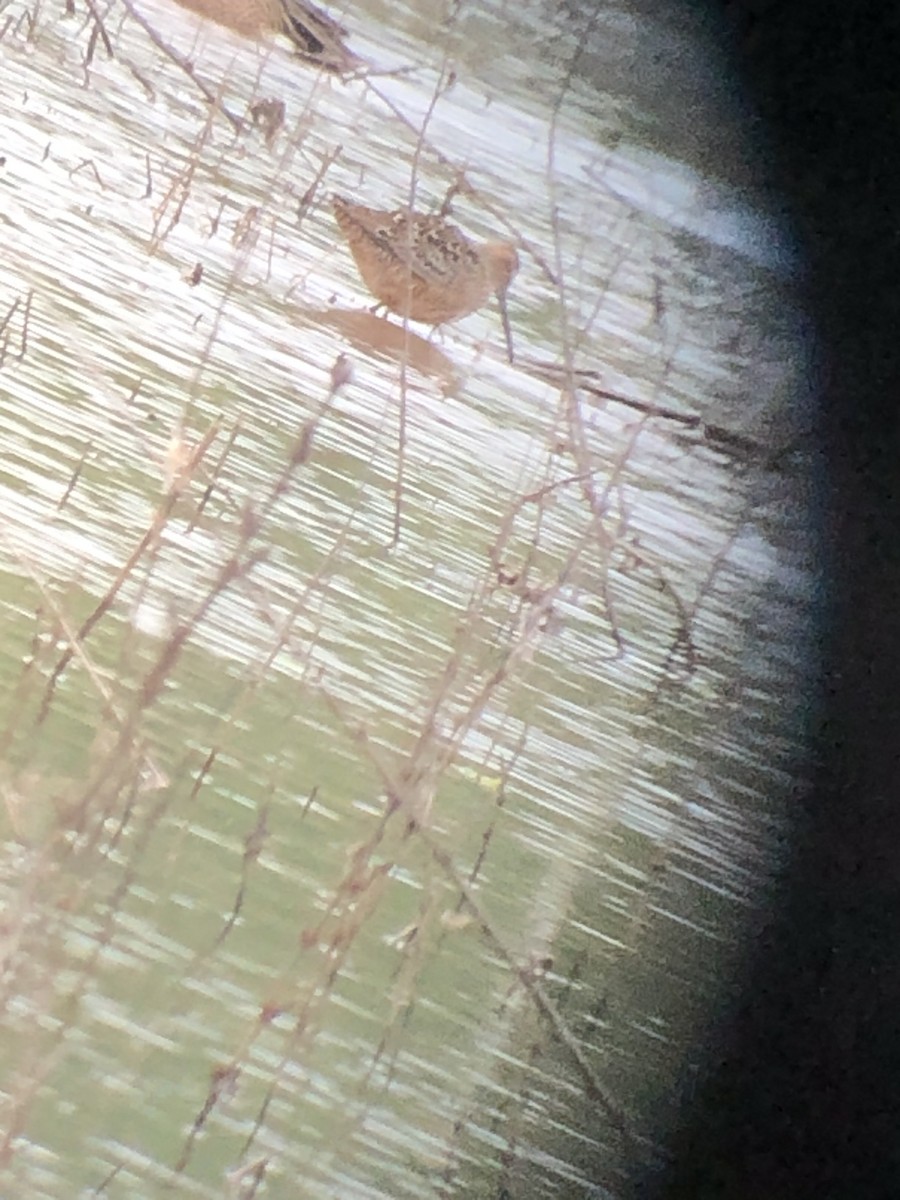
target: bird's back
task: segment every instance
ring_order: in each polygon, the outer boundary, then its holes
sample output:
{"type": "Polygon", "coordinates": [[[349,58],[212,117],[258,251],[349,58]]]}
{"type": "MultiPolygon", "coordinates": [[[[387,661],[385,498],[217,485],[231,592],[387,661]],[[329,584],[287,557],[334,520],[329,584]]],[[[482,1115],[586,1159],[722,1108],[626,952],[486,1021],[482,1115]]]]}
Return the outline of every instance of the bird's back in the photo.
{"type": "Polygon", "coordinates": [[[460,317],[482,305],[491,291],[479,252],[457,228],[440,217],[411,213],[405,210],[383,211],[352,203],[341,197],[334,197],[334,209],[337,222],[347,241],[364,281],[376,297],[394,311],[411,318],[437,324],[460,317]]]}

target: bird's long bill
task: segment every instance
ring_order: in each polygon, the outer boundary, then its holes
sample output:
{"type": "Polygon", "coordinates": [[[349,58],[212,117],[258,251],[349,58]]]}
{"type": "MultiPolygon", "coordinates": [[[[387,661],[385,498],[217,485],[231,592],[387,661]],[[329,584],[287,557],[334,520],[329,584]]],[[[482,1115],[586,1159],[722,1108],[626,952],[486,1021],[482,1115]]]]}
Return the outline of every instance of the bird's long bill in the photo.
{"type": "Polygon", "coordinates": [[[514,364],[514,353],[511,328],[508,313],[505,290],[498,290],[497,296],[506,344],[509,364],[514,364]]]}

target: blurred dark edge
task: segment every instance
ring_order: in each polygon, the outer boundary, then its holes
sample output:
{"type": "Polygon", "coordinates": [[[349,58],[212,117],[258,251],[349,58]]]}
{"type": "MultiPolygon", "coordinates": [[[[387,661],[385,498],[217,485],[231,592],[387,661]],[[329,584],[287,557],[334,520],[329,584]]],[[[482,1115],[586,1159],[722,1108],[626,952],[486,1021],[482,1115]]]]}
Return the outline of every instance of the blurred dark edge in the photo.
{"type": "Polygon", "coordinates": [[[825,491],[813,521],[823,521],[826,619],[822,628],[824,702],[816,731],[818,761],[811,794],[799,797],[790,867],[768,923],[759,929],[737,1015],[709,1047],[711,1071],[685,1107],[665,1175],[636,1185],[636,1194],[663,1198],[764,1197],[769,1200],[900,1198],[900,591],[900,447],[898,437],[900,341],[900,120],[900,10],[892,2],[741,2],[718,6],[710,2],[727,56],[758,115],[772,158],[772,184],[782,196],[809,266],[808,302],[818,330],[824,371],[822,433],[825,455],[825,491]]]}

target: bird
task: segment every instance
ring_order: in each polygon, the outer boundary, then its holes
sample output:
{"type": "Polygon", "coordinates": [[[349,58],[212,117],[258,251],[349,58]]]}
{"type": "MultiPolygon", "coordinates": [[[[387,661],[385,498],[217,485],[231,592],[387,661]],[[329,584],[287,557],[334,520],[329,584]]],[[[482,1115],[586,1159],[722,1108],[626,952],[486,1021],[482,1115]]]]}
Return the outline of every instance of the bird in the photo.
{"type": "Polygon", "coordinates": [[[380,303],[399,316],[437,326],[458,319],[481,308],[494,294],[498,299],[509,361],[514,362],[512,341],[505,296],[519,265],[518,251],[511,243],[497,240],[474,245],[459,229],[440,216],[422,214],[405,209],[393,211],[376,210],[335,194],[331,201],[337,224],[347,242],[364,283],[380,303]]]}
{"type": "Polygon", "coordinates": [[[229,28],[244,36],[259,37],[266,33],[282,33],[293,43],[295,54],[306,61],[338,73],[346,73],[358,67],[362,61],[343,44],[347,30],[322,10],[308,0],[176,0],[182,7],[229,28]]]}

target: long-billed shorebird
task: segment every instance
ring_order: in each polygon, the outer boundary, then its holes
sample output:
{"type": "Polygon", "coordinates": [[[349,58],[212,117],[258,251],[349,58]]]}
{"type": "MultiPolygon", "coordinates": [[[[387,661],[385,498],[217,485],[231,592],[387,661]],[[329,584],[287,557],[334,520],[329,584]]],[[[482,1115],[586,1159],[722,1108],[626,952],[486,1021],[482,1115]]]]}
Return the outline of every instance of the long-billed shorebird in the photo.
{"type": "Polygon", "coordinates": [[[509,242],[472,243],[461,231],[441,217],[418,214],[409,210],[381,211],[334,196],[333,205],[336,220],[347,241],[363,281],[379,302],[398,315],[437,326],[479,310],[494,294],[498,298],[509,360],[513,361],[512,341],[505,296],[520,263],[515,247],[509,242]]]}
{"type": "Polygon", "coordinates": [[[246,36],[256,38],[268,33],[282,33],[292,42],[297,55],[307,61],[339,73],[345,73],[359,66],[361,62],[342,42],[348,31],[309,0],[176,0],[181,6],[246,36]]]}

